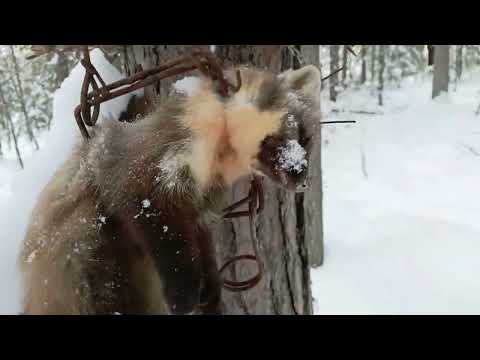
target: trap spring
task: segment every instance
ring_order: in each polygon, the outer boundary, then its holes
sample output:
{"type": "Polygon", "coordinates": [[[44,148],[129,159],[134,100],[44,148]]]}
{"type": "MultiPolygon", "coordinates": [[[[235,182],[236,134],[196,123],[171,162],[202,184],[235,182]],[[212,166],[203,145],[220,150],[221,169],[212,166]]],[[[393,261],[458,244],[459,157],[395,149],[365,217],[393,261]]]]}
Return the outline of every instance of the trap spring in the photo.
{"type": "Polygon", "coordinates": [[[249,216],[250,234],[255,255],[238,255],[228,260],[220,269],[220,274],[230,265],[240,260],[252,260],[257,262],[258,270],[257,274],[251,278],[247,280],[239,282],[224,280],[224,287],[232,291],[242,291],[247,290],[255,286],[262,278],[264,269],[263,264],[259,259],[258,241],[257,241],[255,225],[256,217],[264,208],[264,197],[261,179],[259,176],[252,175],[251,185],[249,195],[245,198],[231,205],[224,210],[225,213],[224,218],[232,218],[245,216],[249,216]],[[248,210],[234,212],[232,211],[246,202],[248,202],[248,210]]]}
{"type": "MultiPolygon", "coordinates": [[[[233,85],[225,79],[223,70],[213,53],[198,49],[194,50],[188,55],[184,55],[151,69],[138,72],[131,76],[107,85],[91,62],[88,46],[84,46],[82,63],[85,70],[81,91],[80,104],[76,107],[74,113],[77,124],[83,136],[87,141],[90,137],[86,126],[95,126],[100,112],[100,104],[126,94],[153,84],[163,79],[195,70],[199,71],[218,83],[217,91],[222,97],[226,97],[238,91],[242,86],[240,71],[236,72],[237,84],[233,85]],[[88,92],[90,85],[93,90],[88,92]]],[[[253,174],[249,195],[245,198],[224,209],[224,219],[249,216],[250,233],[254,254],[239,255],[231,258],[219,269],[220,275],[231,265],[242,260],[251,260],[257,262],[258,273],[248,280],[240,281],[223,280],[223,286],[230,291],[244,291],[255,287],[263,276],[264,268],[259,255],[255,226],[256,217],[263,209],[264,199],[261,179],[253,174]],[[232,211],[248,202],[248,211],[232,211]]]]}

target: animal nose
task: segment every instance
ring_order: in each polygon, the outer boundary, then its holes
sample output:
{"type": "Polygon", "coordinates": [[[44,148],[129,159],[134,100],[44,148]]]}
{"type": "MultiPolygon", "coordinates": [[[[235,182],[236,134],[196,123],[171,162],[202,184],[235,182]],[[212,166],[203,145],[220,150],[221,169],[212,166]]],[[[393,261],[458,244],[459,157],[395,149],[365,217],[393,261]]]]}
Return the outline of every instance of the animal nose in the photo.
{"type": "Polygon", "coordinates": [[[296,191],[298,192],[302,192],[308,189],[308,184],[307,180],[302,181],[304,182],[299,183],[296,187],[296,191]]]}

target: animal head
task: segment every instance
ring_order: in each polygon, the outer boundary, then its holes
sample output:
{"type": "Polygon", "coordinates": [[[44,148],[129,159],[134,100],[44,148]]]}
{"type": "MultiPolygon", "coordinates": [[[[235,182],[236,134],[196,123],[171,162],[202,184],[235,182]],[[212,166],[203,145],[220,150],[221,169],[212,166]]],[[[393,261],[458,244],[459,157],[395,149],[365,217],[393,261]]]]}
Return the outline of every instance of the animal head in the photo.
{"type": "MultiPolygon", "coordinates": [[[[244,127],[245,131],[236,131],[239,136],[245,137],[244,142],[250,144],[244,147],[252,157],[251,167],[253,171],[266,176],[275,182],[291,190],[302,191],[308,187],[308,174],[309,162],[315,137],[318,132],[320,117],[319,97],[320,93],[321,78],[319,70],[313,64],[296,70],[289,70],[278,75],[259,70],[247,69],[241,69],[242,88],[227,102],[227,112],[230,118],[237,121],[239,127],[244,127]]],[[[230,81],[235,82],[233,72],[229,72],[230,81]]]]}
{"type": "Polygon", "coordinates": [[[253,172],[263,175],[291,190],[305,190],[308,176],[309,158],[319,122],[319,96],[321,79],[319,70],[313,66],[306,66],[298,70],[292,70],[276,75],[265,70],[241,67],[228,70],[224,73],[228,81],[235,84],[237,80],[237,71],[240,71],[241,85],[239,90],[224,99],[217,90],[217,83],[207,78],[195,79],[195,90],[189,89],[181,119],[182,126],[191,132],[192,138],[189,154],[184,158],[201,188],[208,188],[214,179],[223,179],[224,184],[231,184],[240,178],[253,172]]]}

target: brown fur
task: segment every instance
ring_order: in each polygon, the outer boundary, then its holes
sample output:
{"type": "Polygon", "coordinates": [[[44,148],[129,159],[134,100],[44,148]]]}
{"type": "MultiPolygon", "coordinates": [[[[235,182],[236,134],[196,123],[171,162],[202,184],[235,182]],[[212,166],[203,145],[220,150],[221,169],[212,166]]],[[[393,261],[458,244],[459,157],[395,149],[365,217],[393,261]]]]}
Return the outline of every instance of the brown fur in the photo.
{"type": "Polygon", "coordinates": [[[68,161],[60,168],[40,196],[29,226],[20,258],[20,263],[24,278],[24,312],[28,314],[108,314],[115,313],[158,314],[221,313],[219,306],[221,287],[209,228],[218,218],[219,201],[225,187],[254,171],[260,171],[287,187],[294,188],[305,178],[306,174],[289,173],[278,168],[278,150],[288,139],[295,139],[307,147],[317,119],[316,103],[319,78],[316,70],[309,68],[278,77],[258,70],[242,69],[242,89],[230,99],[220,99],[211,80],[203,79],[201,87],[191,96],[175,97],[136,124],[108,122],[95,130],[91,142],[79,144],[68,161]],[[287,125],[287,115],[296,115],[299,124],[293,129],[287,125]],[[296,93],[294,101],[287,94],[292,91],[296,93]]]}

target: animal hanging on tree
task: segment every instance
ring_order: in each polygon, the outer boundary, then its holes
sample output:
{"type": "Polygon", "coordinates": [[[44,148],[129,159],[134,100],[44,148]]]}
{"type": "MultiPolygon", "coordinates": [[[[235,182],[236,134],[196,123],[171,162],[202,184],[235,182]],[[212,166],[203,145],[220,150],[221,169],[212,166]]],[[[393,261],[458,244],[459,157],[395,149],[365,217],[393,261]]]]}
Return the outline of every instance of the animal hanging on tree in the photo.
{"type": "Polygon", "coordinates": [[[219,314],[222,283],[218,269],[210,229],[218,219],[222,195],[226,189],[238,179],[254,173],[264,175],[292,191],[304,189],[308,174],[308,159],[319,121],[320,72],[313,66],[306,66],[298,70],[275,75],[266,71],[241,67],[226,72],[226,77],[233,82],[239,69],[242,82],[241,89],[226,98],[219,97],[217,82],[207,77],[200,77],[197,88],[190,94],[176,94],[151,113],[134,123],[105,121],[93,129],[90,141],[79,143],[69,158],[57,172],[43,191],[33,212],[20,257],[24,294],[23,312],[30,314],[219,314]]]}

